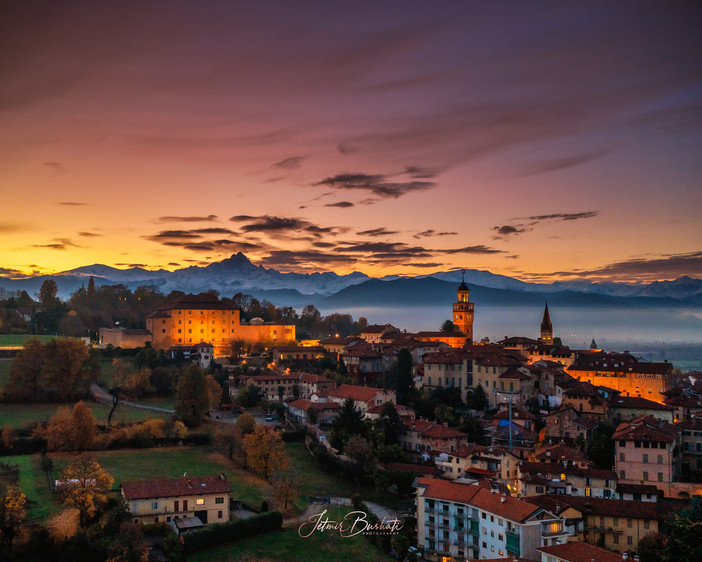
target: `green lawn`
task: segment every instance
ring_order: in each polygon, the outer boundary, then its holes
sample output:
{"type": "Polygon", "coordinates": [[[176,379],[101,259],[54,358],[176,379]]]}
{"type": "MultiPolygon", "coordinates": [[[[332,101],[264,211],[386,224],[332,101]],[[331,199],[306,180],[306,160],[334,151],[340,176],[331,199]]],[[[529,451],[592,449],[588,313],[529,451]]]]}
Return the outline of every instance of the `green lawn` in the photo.
{"type": "Polygon", "coordinates": [[[304,443],[287,443],[286,447],[290,460],[291,469],[297,472],[300,476],[299,493],[305,505],[309,496],[351,497],[356,493],[360,493],[364,498],[368,497],[361,488],[334,475],[329,474],[320,468],[315,460],[308,451],[304,443]]]}
{"type": "Polygon", "coordinates": [[[27,507],[28,517],[31,522],[41,522],[60,511],[59,505],[54,502],[48,483],[46,475],[41,469],[39,453],[34,455],[24,455],[0,457],[0,462],[10,463],[19,465],[20,473],[19,486],[27,497],[28,502],[27,507]]]}
{"type": "MultiPolygon", "coordinates": [[[[184,473],[194,476],[217,475],[223,471],[232,485],[232,496],[253,505],[260,505],[269,488],[267,484],[249,473],[238,469],[223,456],[211,452],[205,447],[165,447],[148,449],[132,449],[90,452],[86,454],[99,462],[101,466],[115,478],[115,487],[125,480],[138,480],[182,477],[184,473]]],[[[74,454],[54,453],[50,455],[57,471],[78,457],[74,454]]]]}
{"type": "MultiPolygon", "coordinates": [[[[351,560],[358,562],[390,561],[394,559],[381,551],[362,535],[342,539],[336,531],[316,532],[308,538],[299,537],[297,525],[292,525],[293,528],[267,533],[239,541],[218,546],[195,553],[187,557],[187,562],[201,562],[237,560],[243,555],[254,556],[262,560],[320,562],[326,562],[330,560],[351,560]]],[[[342,518],[347,510],[333,510],[330,519],[342,518]]]]}
{"type": "MultiPolygon", "coordinates": [[[[4,403],[0,404],[0,427],[6,426],[16,428],[23,428],[35,421],[46,422],[55,414],[59,407],[66,406],[72,411],[75,402],[68,403],[46,403],[20,404],[4,403]]],[[[152,418],[169,418],[170,414],[132,408],[125,406],[119,406],[113,415],[112,424],[139,422],[152,418]]],[[[111,405],[107,403],[101,403],[90,401],[85,401],[91,409],[98,424],[106,425],[111,405]]]]}
{"type": "Polygon", "coordinates": [[[0,334],[0,347],[14,347],[18,348],[22,347],[25,341],[32,338],[38,338],[41,342],[45,343],[55,338],[55,335],[44,335],[22,334],[0,334]]]}

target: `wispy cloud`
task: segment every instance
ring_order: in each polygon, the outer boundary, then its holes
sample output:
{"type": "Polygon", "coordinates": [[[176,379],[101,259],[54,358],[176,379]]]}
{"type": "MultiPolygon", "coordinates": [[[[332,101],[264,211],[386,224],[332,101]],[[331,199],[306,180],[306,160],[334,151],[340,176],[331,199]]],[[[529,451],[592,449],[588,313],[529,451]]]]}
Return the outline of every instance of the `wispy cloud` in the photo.
{"type": "Polygon", "coordinates": [[[60,202],[56,203],[59,205],[66,206],[84,206],[88,204],[83,202],[63,201],[65,202],[60,202]]]}
{"type": "Polygon", "coordinates": [[[398,198],[411,192],[424,191],[434,188],[436,184],[432,182],[422,181],[394,182],[388,179],[390,176],[378,174],[348,173],[344,173],[328,177],[312,185],[317,186],[324,186],[341,190],[356,190],[367,191],[381,198],[398,198]]]}
{"type": "Polygon", "coordinates": [[[212,214],[205,216],[163,216],[158,219],[161,222],[212,222],[218,219],[217,215],[212,214]]]}
{"type": "Polygon", "coordinates": [[[513,221],[521,221],[511,224],[499,225],[491,228],[494,233],[493,239],[499,239],[504,240],[522,233],[532,231],[534,227],[542,223],[566,222],[597,217],[600,211],[586,211],[577,213],[556,213],[514,218],[513,221]]]}
{"type": "Polygon", "coordinates": [[[272,167],[279,169],[290,170],[295,169],[300,167],[301,163],[306,157],[304,156],[297,156],[293,157],[289,157],[282,160],[273,164],[272,167]]]}
{"type": "Polygon", "coordinates": [[[398,234],[398,231],[386,230],[383,226],[379,228],[362,231],[357,232],[358,235],[376,237],[393,235],[398,234]]]}

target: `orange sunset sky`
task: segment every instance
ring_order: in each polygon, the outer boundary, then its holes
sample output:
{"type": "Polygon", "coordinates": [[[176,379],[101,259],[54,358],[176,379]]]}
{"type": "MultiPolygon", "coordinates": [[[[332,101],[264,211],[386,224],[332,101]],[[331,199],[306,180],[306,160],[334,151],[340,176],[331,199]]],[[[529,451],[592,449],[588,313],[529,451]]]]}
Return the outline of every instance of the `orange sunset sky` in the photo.
{"type": "Polygon", "coordinates": [[[255,263],[283,271],[418,275],[459,267],[484,269],[530,281],[577,279],[641,282],[702,275],[702,8],[697,2],[281,2],[104,1],[33,2],[8,0],[0,4],[0,273],[9,276],[60,271],[94,263],[170,269],[217,261],[241,250],[255,263]]]}

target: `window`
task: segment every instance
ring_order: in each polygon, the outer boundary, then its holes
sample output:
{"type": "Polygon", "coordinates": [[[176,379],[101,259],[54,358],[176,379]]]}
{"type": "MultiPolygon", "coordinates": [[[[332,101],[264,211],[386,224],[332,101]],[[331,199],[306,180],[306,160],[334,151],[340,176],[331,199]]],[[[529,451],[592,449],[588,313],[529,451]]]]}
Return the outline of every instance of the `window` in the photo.
{"type": "Polygon", "coordinates": [[[663,462],[663,455],[659,455],[658,454],[657,459],[658,464],[662,464],[663,462]]]}
{"type": "Polygon", "coordinates": [[[643,474],[643,479],[644,481],[648,481],[649,480],[648,476],[648,472],[646,471],[644,471],[643,474]]]}
{"type": "Polygon", "coordinates": [[[663,482],[663,474],[662,472],[658,472],[657,477],[659,482],[663,482]]]}
{"type": "Polygon", "coordinates": [[[221,519],[223,518],[223,511],[218,511],[218,518],[221,519]]]}
{"type": "Polygon", "coordinates": [[[627,536],[627,545],[630,546],[634,543],[633,542],[632,536],[627,536]]]}
{"type": "Polygon", "coordinates": [[[650,521],[647,519],[645,519],[644,522],[644,529],[649,529],[650,527],[650,521]]]}
{"type": "Polygon", "coordinates": [[[633,524],[633,522],[632,518],[627,518],[627,526],[628,528],[632,528],[633,524]]]}
{"type": "Polygon", "coordinates": [[[622,462],[626,461],[625,460],[625,454],[620,452],[619,459],[622,462]]]}
{"type": "Polygon", "coordinates": [[[218,504],[223,504],[224,502],[224,497],[218,497],[216,498],[215,499],[215,503],[218,504]]]}
{"type": "Polygon", "coordinates": [[[648,463],[648,454],[643,454],[643,463],[648,463]]]}
{"type": "Polygon", "coordinates": [[[155,501],[153,502],[152,503],[152,509],[154,510],[158,509],[158,503],[159,502],[155,501]]]}

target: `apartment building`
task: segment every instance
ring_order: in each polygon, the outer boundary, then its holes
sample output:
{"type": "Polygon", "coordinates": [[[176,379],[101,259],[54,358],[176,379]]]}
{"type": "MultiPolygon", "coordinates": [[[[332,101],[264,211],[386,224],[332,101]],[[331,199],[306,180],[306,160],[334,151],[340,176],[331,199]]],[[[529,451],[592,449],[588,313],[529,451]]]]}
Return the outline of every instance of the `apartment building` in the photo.
{"type": "Polygon", "coordinates": [[[567,536],[564,527],[564,519],[555,515],[543,508],[498,492],[483,484],[465,484],[425,477],[415,479],[417,514],[417,543],[427,560],[439,560],[450,555],[455,560],[465,560],[471,558],[503,558],[508,556],[538,559],[537,547],[565,543],[567,536]]]}

